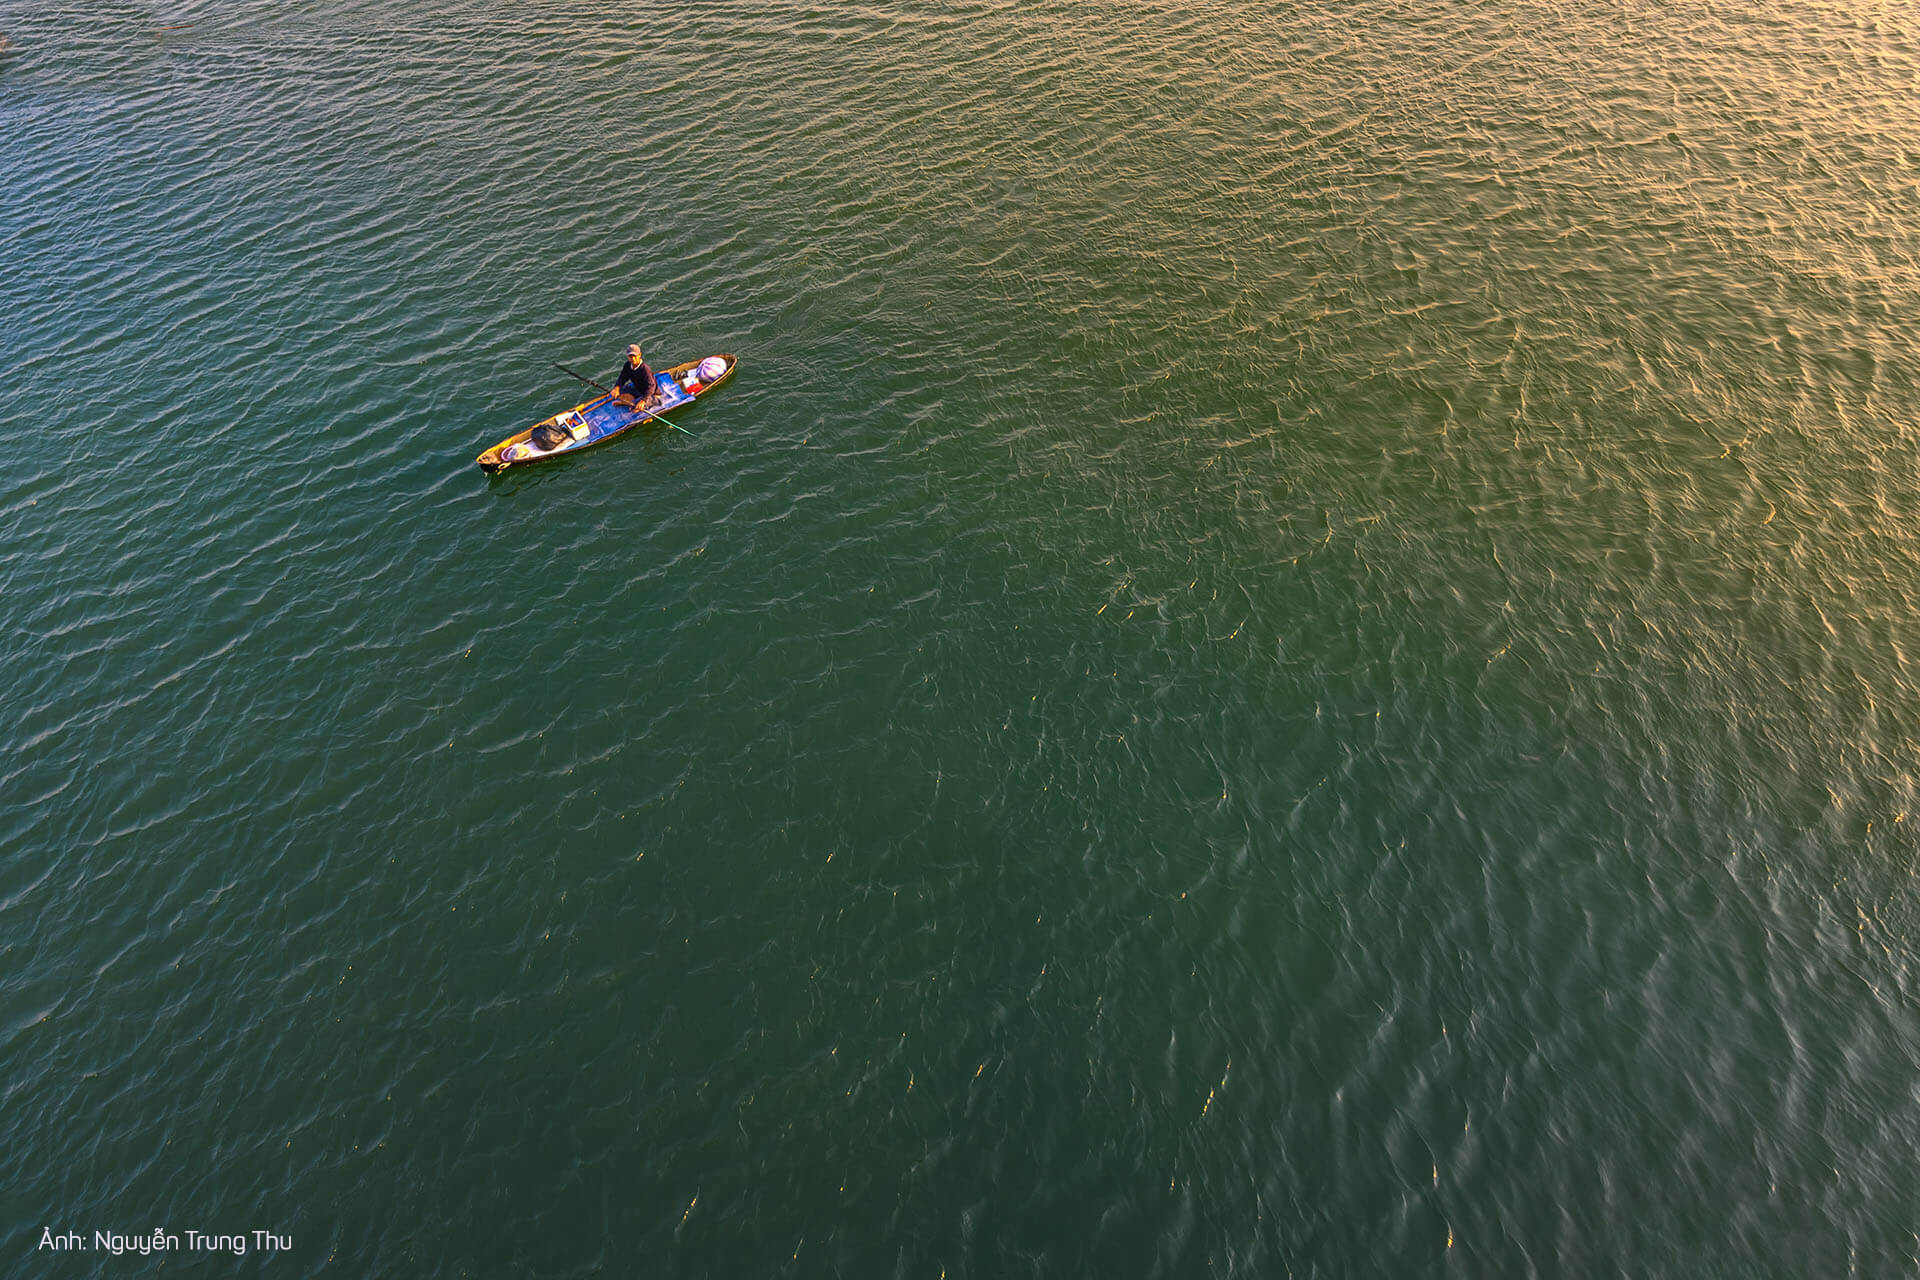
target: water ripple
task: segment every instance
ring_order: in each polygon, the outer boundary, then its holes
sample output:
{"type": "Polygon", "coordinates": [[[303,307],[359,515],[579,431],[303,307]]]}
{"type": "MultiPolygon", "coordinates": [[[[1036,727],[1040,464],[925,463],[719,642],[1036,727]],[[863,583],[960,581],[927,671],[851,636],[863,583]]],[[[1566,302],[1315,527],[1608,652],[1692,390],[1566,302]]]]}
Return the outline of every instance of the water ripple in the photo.
{"type": "Polygon", "coordinates": [[[1467,0],[1320,5],[673,6],[648,14],[351,0],[321,6],[182,0],[166,7],[46,5],[8,17],[0,63],[0,404],[17,457],[0,486],[7,762],[0,766],[0,1133],[28,1156],[7,1238],[128,1223],[293,1229],[303,1272],[603,1274],[629,1259],[694,1273],[1117,1271],[1813,1274],[1911,1269],[1914,1021],[1912,555],[1919,25],[1887,8],[1467,0]],[[471,457],[581,393],[553,362],[604,378],[633,337],[660,363],[731,350],[740,374],[663,430],[488,481],[471,457]]]}

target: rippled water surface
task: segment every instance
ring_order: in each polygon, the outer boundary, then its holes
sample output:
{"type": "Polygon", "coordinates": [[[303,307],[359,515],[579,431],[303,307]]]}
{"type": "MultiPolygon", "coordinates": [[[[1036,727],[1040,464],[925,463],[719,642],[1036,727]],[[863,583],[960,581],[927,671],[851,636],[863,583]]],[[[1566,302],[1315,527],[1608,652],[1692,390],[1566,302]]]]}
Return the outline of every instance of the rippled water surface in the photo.
{"type": "Polygon", "coordinates": [[[154,1260],[41,1249],[46,1232],[290,1233],[280,1259],[168,1259],[167,1271],[390,1276],[1880,1276],[1920,1274],[1920,1039],[1914,827],[1920,826],[1920,16],[1868,0],[1356,0],[831,6],[0,1],[0,600],[0,1275],[144,1274],[154,1260]],[[471,462],[484,447],[580,397],[555,361],[605,380],[629,339],[662,364],[733,351],[740,372],[680,424],[489,480],[471,462]]]}

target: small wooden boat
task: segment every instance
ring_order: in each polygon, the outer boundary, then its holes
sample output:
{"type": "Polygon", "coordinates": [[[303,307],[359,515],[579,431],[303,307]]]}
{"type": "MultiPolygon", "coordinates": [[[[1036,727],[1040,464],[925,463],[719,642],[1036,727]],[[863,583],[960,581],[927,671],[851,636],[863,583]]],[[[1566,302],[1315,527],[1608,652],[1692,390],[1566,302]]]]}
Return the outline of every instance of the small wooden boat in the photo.
{"type": "Polygon", "coordinates": [[[678,365],[657,373],[657,402],[644,412],[616,402],[606,394],[562,412],[487,449],[475,461],[488,472],[563,456],[605,442],[647,421],[667,425],[665,416],[700,397],[730,377],[738,361],[732,354],[723,354],[678,365]]]}

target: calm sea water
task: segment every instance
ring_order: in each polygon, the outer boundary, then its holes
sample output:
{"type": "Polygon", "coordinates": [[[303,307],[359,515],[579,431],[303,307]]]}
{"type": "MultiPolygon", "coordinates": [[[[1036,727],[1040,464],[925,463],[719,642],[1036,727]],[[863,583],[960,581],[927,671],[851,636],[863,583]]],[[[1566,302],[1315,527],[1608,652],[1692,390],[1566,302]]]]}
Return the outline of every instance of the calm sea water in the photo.
{"type": "Polygon", "coordinates": [[[1346,0],[832,6],[0,1],[0,600],[0,1274],[463,1276],[1883,1276],[1920,1274],[1920,1023],[1914,827],[1920,826],[1920,16],[1873,0],[1346,0]],[[630,339],[660,364],[733,351],[737,377],[666,431],[489,480],[477,452],[580,396],[554,361],[606,379],[630,339]],[[178,1254],[110,1257],[94,1235],[159,1229],[178,1254]],[[248,1235],[247,1257],[191,1251],[188,1233],[248,1235]]]}

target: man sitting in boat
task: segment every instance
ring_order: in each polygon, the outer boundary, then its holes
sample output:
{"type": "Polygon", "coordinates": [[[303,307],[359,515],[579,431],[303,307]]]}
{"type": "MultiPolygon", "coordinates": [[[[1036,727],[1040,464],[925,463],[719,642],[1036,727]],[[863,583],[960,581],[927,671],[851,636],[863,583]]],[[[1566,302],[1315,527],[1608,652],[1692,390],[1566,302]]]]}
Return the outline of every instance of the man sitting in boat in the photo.
{"type": "Polygon", "coordinates": [[[627,362],[616,381],[614,392],[615,401],[645,409],[655,400],[657,389],[656,375],[644,361],[641,346],[631,343],[627,349],[627,362]]]}

